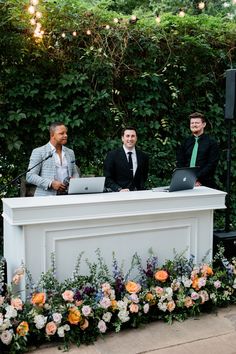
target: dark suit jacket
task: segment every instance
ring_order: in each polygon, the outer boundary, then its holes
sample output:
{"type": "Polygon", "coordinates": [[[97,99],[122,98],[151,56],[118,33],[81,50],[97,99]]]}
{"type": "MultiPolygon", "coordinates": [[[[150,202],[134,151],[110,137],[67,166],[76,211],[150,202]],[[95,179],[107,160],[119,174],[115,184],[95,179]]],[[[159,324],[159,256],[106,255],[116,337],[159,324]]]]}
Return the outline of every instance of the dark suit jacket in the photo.
{"type": "Polygon", "coordinates": [[[143,190],[146,181],[148,177],[148,173],[149,161],[147,154],[136,148],[137,162],[137,169],[135,174],[133,177],[132,171],[130,171],[127,158],[123,147],[121,147],[108,153],[106,158],[104,162],[104,175],[106,178],[105,182],[105,186],[113,191],[118,191],[124,188],[128,188],[131,190],[143,190]]]}
{"type": "MultiPolygon", "coordinates": [[[[199,166],[199,169],[197,173],[197,179],[202,185],[213,188],[217,188],[216,187],[214,179],[214,174],[218,163],[219,157],[219,150],[217,142],[208,135],[203,134],[199,137],[198,144],[198,151],[197,155],[196,166],[199,166]]],[[[190,165],[190,162],[193,148],[195,141],[194,135],[186,139],[181,146],[177,152],[177,167],[186,167],[190,165]]]]}

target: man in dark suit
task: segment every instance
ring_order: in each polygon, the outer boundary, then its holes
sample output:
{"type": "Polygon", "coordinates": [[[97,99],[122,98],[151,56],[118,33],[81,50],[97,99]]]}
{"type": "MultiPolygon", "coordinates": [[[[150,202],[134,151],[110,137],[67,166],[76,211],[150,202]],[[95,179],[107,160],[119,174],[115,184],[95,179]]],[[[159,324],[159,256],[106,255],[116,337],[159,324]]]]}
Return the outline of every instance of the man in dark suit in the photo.
{"type": "Polygon", "coordinates": [[[137,130],[133,127],[128,127],[123,129],[121,137],[123,143],[123,147],[117,149],[109,152],[104,162],[104,174],[106,178],[105,187],[115,192],[141,190],[145,189],[144,185],[147,180],[148,176],[149,160],[147,154],[136,148],[137,136],[137,130]]]}
{"type": "Polygon", "coordinates": [[[217,142],[210,136],[205,134],[204,130],[206,126],[205,116],[197,111],[189,116],[190,120],[190,129],[193,135],[187,138],[186,138],[180,147],[177,152],[177,167],[191,167],[198,166],[197,176],[197,180],[196,185],[198,186],[203,185],[212,188],[217,188],[214,179],[214,175],[219,159],[219,150],[217,142]]]}

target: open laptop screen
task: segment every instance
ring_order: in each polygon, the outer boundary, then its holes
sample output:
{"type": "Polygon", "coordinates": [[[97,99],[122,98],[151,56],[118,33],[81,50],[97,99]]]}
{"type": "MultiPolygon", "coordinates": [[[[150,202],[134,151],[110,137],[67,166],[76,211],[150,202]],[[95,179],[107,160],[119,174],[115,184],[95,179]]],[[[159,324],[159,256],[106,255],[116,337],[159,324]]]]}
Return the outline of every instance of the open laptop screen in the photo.
{"type": "Polygon", "coordinates": [[[166,187],[160,187],[154,188],[151,190],[159,192],[160,191],[171,192],[184,190],[193,189],[195,185],[196,179],[196,173],[198,169],[198,167],[184,167],[182,168],[176,168],[173,172],[170,184],[170,186],[166,187]]]}
{"type": "Polygon", "coordinates": [[[81,194],[98,193],[102,193],[104,190],[105,177],[86,177],[82,178],[71,178],[70,181],[68,189],[68,194],[81,194]]]}
{"type": "Polygon", "coordinates": [[[196,175],[197,167],[185,167],[183,168],[176,168],[173,173],[169,189],[170,192],[175,191],[191,189],[193,189],[196,181],[196,175]]]}

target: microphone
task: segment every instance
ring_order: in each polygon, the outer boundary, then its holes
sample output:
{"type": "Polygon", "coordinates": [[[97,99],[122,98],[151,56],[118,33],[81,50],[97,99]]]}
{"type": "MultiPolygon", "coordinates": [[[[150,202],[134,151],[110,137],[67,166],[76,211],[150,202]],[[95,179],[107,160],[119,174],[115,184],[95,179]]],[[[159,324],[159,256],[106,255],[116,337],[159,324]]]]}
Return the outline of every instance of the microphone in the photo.
{"type": "Polygon", "coordinates": [[[67,188],[69,186],[70,178],[68,175],[63,181],[63,183],[67,188]]]}
{"type": "Polygon", "coordinates": [[[41,162],[45,161],[53,156],[53,152],[50,152],[47,157],[44,158],[41,162]]]}

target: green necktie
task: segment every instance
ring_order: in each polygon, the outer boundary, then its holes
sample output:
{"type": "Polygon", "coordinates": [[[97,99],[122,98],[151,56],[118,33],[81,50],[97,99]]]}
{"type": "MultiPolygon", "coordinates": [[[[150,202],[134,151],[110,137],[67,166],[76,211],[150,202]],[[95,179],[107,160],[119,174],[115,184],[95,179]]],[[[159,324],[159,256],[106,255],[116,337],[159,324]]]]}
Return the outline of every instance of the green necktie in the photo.
{"type": "Polygon", "coordinates": [[[192,152],[190,163],[190,167],[194,167],[196,166],[196,162],[198,150],[198,141],[199,137],[195,137],[195,142],[192,152]]]}

